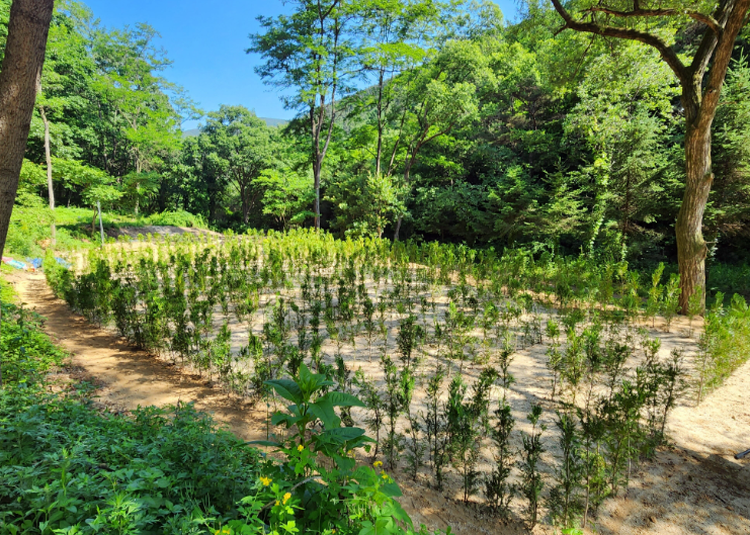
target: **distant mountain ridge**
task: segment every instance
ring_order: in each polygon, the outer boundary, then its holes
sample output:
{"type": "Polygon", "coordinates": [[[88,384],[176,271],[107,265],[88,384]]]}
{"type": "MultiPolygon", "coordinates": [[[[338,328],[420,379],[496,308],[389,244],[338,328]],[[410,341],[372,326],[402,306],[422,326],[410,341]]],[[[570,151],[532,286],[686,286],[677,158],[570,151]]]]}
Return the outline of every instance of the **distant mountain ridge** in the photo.
{"type": "MultiPolygon", "coordinates": [[[[288,124],[290,121],[276,118],[258,117],[265,121],[268,126],[275,127],[282,127],[288,124]]],[[[201,129],[199,128],[196,128],[183,131],[183,137],[194,137],[200,135],[201,129]]]]}

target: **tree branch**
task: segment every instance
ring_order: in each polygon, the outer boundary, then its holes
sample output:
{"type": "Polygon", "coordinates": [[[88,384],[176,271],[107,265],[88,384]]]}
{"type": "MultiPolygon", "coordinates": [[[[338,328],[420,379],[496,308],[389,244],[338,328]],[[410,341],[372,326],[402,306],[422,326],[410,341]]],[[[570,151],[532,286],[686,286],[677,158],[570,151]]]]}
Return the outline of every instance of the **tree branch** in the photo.
{"type": "Polygon", "coordinates": [[[725,30],[715,46],[715,52],[712,56],[713,62],[708,77],[699,121],[709,121],[713,119],[713,115],[718,105],[721,88],[725,79],[729,64],[731,60],[735,41],[744,24],[744,20],[750,10],[750,0],[739,0],[735,2],[729,1],[725,4],[728,8],[722,15],[726,17],[725,30]]]}
{"type": "Polygon", "coordinates": [[[642,9],[637,6],[632,11],[621,11],[599,6],[593,6],[583,11],[588,13],[597,12],[607,14],[619,17],[647,17],[670,16],[677,16],[684,15],[703,23],[711,29],[715,34],[720,35],[723,29],[719,22],[710,15],[706,15],[696,11],[664,8],[658,9],[642,9]]]}
{"type": "MultiPolygon", "coordinates": [[[[695,54],[690,68],[692,76],[697,82],[699,87],[702,82],[704,74],[719,42],[723,38],[727,23],[734,7],[734,0],[724,0],[718,7],[713,17],[722,28],[722,34],[707,33],[704,35],[695,54]]],[[[736,36],[731,38],[733,42],[736,36]]]]}
{"type": "Polygon", "coordinates": [[[566,11],[559,0],[552,0],[555,9],[566,23],[561,30],[568,29],[605,36],[638,41],[653,47],[658,50],[661,56],[684,85],[692,83],[688,71],[676,54],[662,39],[654,35],[637,30],[577,21],[566,11]]]}

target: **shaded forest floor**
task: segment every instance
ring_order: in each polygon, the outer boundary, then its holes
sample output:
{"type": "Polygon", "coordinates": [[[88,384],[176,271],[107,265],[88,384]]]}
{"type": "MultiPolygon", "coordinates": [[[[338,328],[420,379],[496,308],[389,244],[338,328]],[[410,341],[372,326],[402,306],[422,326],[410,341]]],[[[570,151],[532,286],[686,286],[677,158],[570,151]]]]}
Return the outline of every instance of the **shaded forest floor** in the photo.
{"type": "MultiPolygon", "coordinates": [[[[721,389],[714,392],[697,408],[691,404],[679,406],[670,417],[668,429],[671,446],[660,451],[654,460],[634,468],[628,491],[605,502],[595,521],[596,532],[611,534],[750,534],[750,462],[733,460],[733,453],[750,447],[750,409],[743,403],[750,380],[750,363],[746,363],[721,389]]],[[[96,385],[99,402],[114,411],[126,412],[139,406],[171,404],[194,401],[197,409],[208,412],[243,439],[265,439],[267,434],[265,403],[252,404],[229,396],[204,378],[166,363],[142,351],[135,350],[109,331],[95,327],[71,312],[64,302],[55,298],[41,274],[18,273],[8,277],[25,305],[46,317],[45,331],[72,354],[72,367],[61,373],[86,379],[96,385]]],[[[445,529],[449,524],[458,535],[478,533],[497,534],[525,533],[520,524],[504,525],[486,515],[477,507],[468,507],[455,501],[453,495],[436,492],[425,483],[414,483],[403,473],[395,475],[405,493],[401,501],[416,523],[424,523],[430,528],[445,529]]],[[[552,527],[538,526],[534,533],[553,533],[552,527]]]]}

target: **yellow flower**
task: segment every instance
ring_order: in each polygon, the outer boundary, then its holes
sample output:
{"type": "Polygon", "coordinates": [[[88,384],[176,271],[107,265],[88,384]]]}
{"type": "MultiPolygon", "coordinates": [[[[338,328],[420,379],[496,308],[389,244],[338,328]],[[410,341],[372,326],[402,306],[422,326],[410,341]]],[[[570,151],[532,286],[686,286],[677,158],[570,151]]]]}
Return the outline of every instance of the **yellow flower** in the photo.
{"type": "Polygon", "coordinates": [[[381,467],[384,464],[380,461],[375,461],[373,464],[374,467],[377,468],[381,467]]]}
{"type": "Polygon", "coordinates": [[[288,492],[284,494],[283,499],[283,504],[286,504],[287,502],[291,497],[292,496],[291,493],[288,492]]]}
{"type": "Polygon", "coordinates": [[[280,501],[278,500],[276,500],[275,505],[278,506],[280,505],[280,501]]]}
{"type": "Polygon", "coordinates": [[[301,444],[297,446],[297,450],[300,452],[302,452],[304,449],[303,444],[302,446],[301,444]]]}
{"type": "Polygon", "coordinates": [[[382,473],[381,477],[385,480],[389,479],[388,478],[388,475],[386,473],[382,473]]]}
{"type": "Polygon", "coordinates": [[[261,482],[263,486],[269,486],[272,481],[272,479],[268,477],[261,476],[260,478],[260,482],[261,482]]]}

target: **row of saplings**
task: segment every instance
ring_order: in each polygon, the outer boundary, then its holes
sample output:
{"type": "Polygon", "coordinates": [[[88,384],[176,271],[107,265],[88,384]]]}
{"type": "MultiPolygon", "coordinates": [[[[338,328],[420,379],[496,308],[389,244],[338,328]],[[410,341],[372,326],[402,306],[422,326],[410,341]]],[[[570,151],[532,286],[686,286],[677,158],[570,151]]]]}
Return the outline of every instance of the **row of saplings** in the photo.
{"type": "MultiPolygon", "coordinates": [[[[605,325],[596,312],[586,314],[575,308],[562,315],[562,328],[554,319],[547,322],[548,364],[553,375],[551,398],[560,398],[555,420],[559,435],[561,457],[554,478],[543,478],[539,460],[545,448],[544,427],[540,423],[542,408],[535,404],[529,416],[533,432],[522,434],[521,449],[513,447],[514,418],[507,398],[513,379],[509,372],[515,341],[509,329],[498,329],[496,350],[476,382],[468,388],[459,372],[449,377],[450,369],[440,365],[423,377],[419,360],[427,332],[412,314],[400,321],[395,362],[389,355],[386,335],[380,357],[385,388],[378,387],[359,373],[352,376],[340,352],[347,321],[341,304],[361,300],[367,332],[374,330],[372,305],[368,308],[366,295],[339,296],[334,310],[324,281],[321,289],[316,278],[301,291],[311,318],[307,321],[299,314],[297,347],[289,343],[288,309],[280,298],[272,308],[261,338],[252,336],[244,352],[253,354],[252,381],[256,395],[262,392],[265,381],[281,374],[284,367],[294,376],[309,350],[313,367],[335,379],[342,390],[357,391],[369,410],[367,422],[376,435],[378,448],[392,467],[403,450],[414,479],[426,464],[432,471],[436,487],[444,487],[447,469],[453,466],[460,476],[465,500],[483,490],[488,508],[507,519],[514,495],[526,499],[528,524],[536,524],[543,488],[552,523],[566,527],[584,524],[605,498],[627,484],[631,462],[652,453],[663,439],[665,420],[681,389],[682,371],[678,352],[667,363],[658,360],[659,340],[640,340],[643,363],[629,374],[625,367],[636,343],[618,321],[605,325]],[[333,367],[322,360],[320,328],[321,319],[337,347],[333,367]],[[479,473],[478,466],[486,436],[492,437],[494,467],[490,473],[479,473]],[[411,397],[422,380],[426,389],[426,406],[416,411],[411,397]],[[503,392],[496,406],[491,399],[493,385],[499,384],[503,392]],[[446,383],[450,384],[448,401],[440,399],[446,383]],[[406,432],[399,432],[399,422],[406,418],[406,432]],[[566,344],[561,343],[561,330],[566,330],[566,344]]],[[[269,283],[263,269],[248,278],[248,271],[227,269],[213,255],[204,262],[176,254],[176,262],[152,264],[144,259],[126,268],[116,265],[114,278],[107,262],[93,263],[91,272],[74,280],[67,271],[59,275],[66,279],[57,284],[73,307],[86,313],[91,319],[105,323],[110,313],[121,331],[143,347],[159,348],[170,332],[169,349],[181,355],[197,355],[208,361],[193,363],[245,385],[241,370],[232,366],[227,322],[215,337],[210,337],[214,305],[229,302],[237,315],[249,317],[260,308],[259,295],[269,283]],[[246,292],[247,279],[258,281],[254,291],[246,292]],[[169,318],[176,318],[185,325],[169,324],[169,318]],[[237,295],[246,295],[247,302],[234,300],[237,295]],[[228,301],[221,288],[230,289],[228,301]],[[227,284],[211,284],[222,278],[227,284]],[[230,280],[235,274],[243,280],[230,280]]],[[[355,280],[346,280],[340,287],[355,290],[355,280]]],[[[353,425],[351,415],[344,408],[343,421],[353,425]]],[[[409,311],[412,299],[400,297],[409,311]]],[[[463,347],[463,335],[454,342],[463,347]]]]}
{"type": "MultiPolygon", "coordinates": [[[[510,386],[515,382],[509,369],[513,356],[513,344],[508,344],[494,359],[498,367],[486,366],[472,385],[468,387],[460,373],[450,374],[450,369],[439,364],[426,377],[418,375],[419,359],[413,357],[420,330],[403,321],[398,338],[398,362],[385,354],[380,358],[386,385],[382,390],[359,371],[351,378],[368,410],[367,423],[374,433],[386,463],[394,468],[401,453],[405,453],[409,473],[415,480],[423,466],[429,466],[436,489],[444,489],[447,467],[453,467],[460,476],[464,502],[483,491],[485,504],[490,511],[506,520],[511,518],[511,501],[516,497],[525,500],[525,521],[530,528],[538,522],[540,507],[545,502],[551,524],[566,529],[584,527],[605,499],[627,487],[633,462],[652,456],[664,439],[666,419],[686,385],[681,352],[675,349],[667,360],[659,358],[660,340],[647,338],[641,330],[637,343],[630,331],[622,337],[617,326],[604,327],[596,318],[586,328],[570,328],[564,349],[557,341],[548,352],[557,357],[548,363],[553,373],[551,400],[556,408],[554,419],[559,447],[553,476],[542,476],[541,457],[548,447],[541,404],[533,404],[527,417],[532,431],[520,433],[521,448],[513,447],[515,420],[509,401],[510,386]],[[413,410],[412,396],[418,381],[425,381],[426,407],[413,410]],[[483,448],[489,445],[485,437],[491,438],[492,470],[482,473],[478,468],[483,448]],[[628,370],[624,364],[634,354],[634,344],[644,356],[636,370],[628,370]],[[491,399],[494,384],[502,389],[498,400],[491,399]],[[403,434],[397,424],[402,417],[407,421],[403,434]],[[449,386],[447,401],[441,398],[446,382],[449,386]]],[[[352,388],[344,364],[337,359],[339,388],[352,388]]],[[[548,334],[555,340],[559,329],[553,319],[547,325],[548,334]]],[[[344,408],[343,421],[352,419],[344,408]]]]}
{"type": "Polygon", "coordinates": [[[282,263],[274,264],[273,254],[259,261],[258,251],[242,250],[246,257],[228,262],[207,248],[195,256],[180,250],[159,261],[143,256],[134,261],[94,258],[86,272],[78,276],[61,268],[56,275],[47,274],[52,285],[72,307],[97,324],[108,324],[112,319],[120,334],[134,344],[213,375],[234,392],[243,395],[263,395],[264,381],[274,378],[285,364],[293,374],[308,353],[318,371],[327,367],[322,349],[325,339],[335,342],[337,355],[347,343],[357,352],[357,337],[365,336],[369,352],[378,338],[385,349],[388,343],[390,318],[418,312],[423,332],[431,331],[432,340],[439,349],[446,345],[453,359],[485,360],[491,349],[510,331],[511,324],[518,323],[523,335],[517,339],[522,347],[541,340],[541,316],[533,313],[527,322],[520,318],[534,307],[528,295],[519,296],[519,301],[504,298],[487,289],[481,295],[465,282],[447,292],[453,300],[443,315],[438,313],[438,292],[427,270],[414,272],[406,265],[391,269],[374,260],[357,270],[352,259],[334,268],[334,274],[313,274],[308,267],[299,276],[300,297],[284,297],[279,293],[263,302],[263,294],[289,290],[272,279],[285,271],[282,263]],[[249,342],[237,354],[231,351],[232,332],[229,326],[233,319],[246,327],[249,342]],[[254,334],[253,329],[261,315],[263,320],[261,337],[254,334]],[[479,325],[483,332],[482,340],[470,333],[479,325]],[[217,308],[222,312],[221,327],[215,328],[217,308]],[[294,330],[296,342],[290,342],[294,330]]]}

